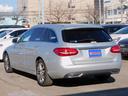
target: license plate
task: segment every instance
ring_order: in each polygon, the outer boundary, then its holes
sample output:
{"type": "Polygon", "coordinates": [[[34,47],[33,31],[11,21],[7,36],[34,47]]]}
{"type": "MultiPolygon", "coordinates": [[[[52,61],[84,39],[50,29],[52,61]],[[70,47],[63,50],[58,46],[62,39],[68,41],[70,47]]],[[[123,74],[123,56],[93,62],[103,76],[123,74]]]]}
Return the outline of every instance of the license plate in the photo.
{"type": "Polygon", "coordinates": [[[99,49],[90,49],[89,52],[89,57],[101,57],[102,55],[101,50],[99,49]]]}

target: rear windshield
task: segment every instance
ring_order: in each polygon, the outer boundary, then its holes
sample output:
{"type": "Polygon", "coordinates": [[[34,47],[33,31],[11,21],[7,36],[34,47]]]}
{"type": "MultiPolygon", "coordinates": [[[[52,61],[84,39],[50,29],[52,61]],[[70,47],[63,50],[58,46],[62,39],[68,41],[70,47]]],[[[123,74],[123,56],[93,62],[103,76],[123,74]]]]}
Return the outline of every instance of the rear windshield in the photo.
{"type": "Polygon", "coordinates": [[[111,37],[105,32],[104,33],[103,29],[90,28],[92,29],[88,28],[89,29],[85,28],[87,29],[77,29],[63,30],[62,33],[63,40],[64,42],[73,43],[83,43],[98,42],[108,42],[112,41],[111,37]]]}

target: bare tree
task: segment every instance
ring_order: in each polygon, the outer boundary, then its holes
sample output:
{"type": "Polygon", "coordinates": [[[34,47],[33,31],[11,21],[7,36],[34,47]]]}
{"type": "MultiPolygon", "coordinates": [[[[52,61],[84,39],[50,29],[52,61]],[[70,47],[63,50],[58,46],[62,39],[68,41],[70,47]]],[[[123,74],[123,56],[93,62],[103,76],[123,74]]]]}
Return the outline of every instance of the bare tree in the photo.
{"type": "Polygon", "coordinates": [[[59,23],[64,22],[66,22],[66,20],[68,17],[68,8],[65,3],[65,1],[53,2],[55,1],[49,0],[49,5],[47,11],[47,16],[46,17],[48,21],[52,23],[53,22],[59,23]]]}
{"type": "Polygon", "coordinates": [[[86,8],[84,16],[85,16],[85,17],[88,21],[89,22],[95,23],[99,23],[99,15],[98,10],[97,10],[91,6],[89,5],[86,6],[87,10],[86,8]]]}
{"type": "Polygon", "coordinates": [[[23,6],[23,10],[19,12],[19,14],[15,16],[14,17],[16,21],[15,24],[16,26],[18,23],[19,22],[25,19],[22,17],[24,12],[25,12],[26,8],[26,6],[23,6]]]}
{"type": "Polygon", "coordinates": [[[128,23],[128,12],[126,12],[126,16],[125,19],[126,21],[124,22],[128,23]]]}
{"type": "Polygon", "coordinates": [[[126,0],[119,0],[121,12],[121,24],[123,20],[123,15],[124,11],[123,4],[126,0]]]}

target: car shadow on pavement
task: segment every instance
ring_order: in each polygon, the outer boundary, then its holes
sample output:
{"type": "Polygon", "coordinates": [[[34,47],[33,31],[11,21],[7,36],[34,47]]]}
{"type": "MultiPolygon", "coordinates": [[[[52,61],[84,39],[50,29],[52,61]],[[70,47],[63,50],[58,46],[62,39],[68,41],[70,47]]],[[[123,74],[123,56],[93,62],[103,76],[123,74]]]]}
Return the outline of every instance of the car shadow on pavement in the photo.
{"type": "Polygon", "coordinates": [[[124,60],[128,60],[128,56],[126,57],[126,56],[121,58],[124,60]]]}
{"type": "Polygon", "coordinates": [[[17,70],[14,69],[14,71],[15,73],[26,77],[31,79],[36,80],[36,76],[33,75],[28,73],[17,70]]]}
{"type": "Polygon", "coordinates": [[[0,63],[3,63],[3,60],[0,60],[0,63]]]}
{"type": "Polygon", "coordinates": [[[120,88],[116,89],[112,89],[100,91],[91,92],[79,93],[74,94],[62,95],[63,96],[128,96],[128,88],[120,88]]]}
{"type": "MultiPolygon", "coordinates": [[[[57,86],[68,87],[81,86],[88,85],[92,85],[106,83],[110,83],[115,82],[115,79],[112,77],[111,77],[107,80],[100,80],[93,77],[95,76],[86,76],[88,77],[80,78],[66,79],[62,79],[52,80],[54,81],[53,85],[57,86]]],[[[16,70],[14,70],[15,73],[26,77],[34,80],[38,80],[36,78],[36,76],[32,75],[31,74],[16,70]]]]}
{"type": "Polygon", "coordinates": [[[68,87],[81,86],[88,85],[92,85],[106,83],[110,83],[115,82],[115,79],[112,77],[111,77],[107,80],[101,80],[97,79],[92,76],[88,76],[85,78],[81,78],[67,79],[62,79],[54,80],[54,85],[57,86],[68,87]]]}

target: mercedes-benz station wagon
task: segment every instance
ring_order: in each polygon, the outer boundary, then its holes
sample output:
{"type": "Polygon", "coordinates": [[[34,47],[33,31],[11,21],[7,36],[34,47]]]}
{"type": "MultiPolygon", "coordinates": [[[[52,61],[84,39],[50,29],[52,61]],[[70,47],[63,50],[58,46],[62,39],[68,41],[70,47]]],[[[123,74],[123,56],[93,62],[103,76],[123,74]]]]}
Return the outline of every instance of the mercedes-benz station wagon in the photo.
{"type": "Polygon", "coordinates": [[[107,33],[103,31],[102,27],[98,25],[89,25],[83,24],[85,25],[77,24],[41,24],[43,25],[38,25],[32,28],[23,34],[20,38],[16,39],[12,39],[15,44],[7,48],[4,53],[4,63],[5,71],[9,73],[14,71],[12,70],[15,69],[29,73],[30,73],[37,76],[37,81],[39,85],[44,86],[52,85],[53,81],[53,79],[74,78],[79,78],[87,75],[94,75],[95,77],[107,79],[111,76],[111,74],[119,73],[121,66],[121,61],[120,46],[115,43],[107,33]]]}

